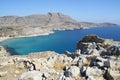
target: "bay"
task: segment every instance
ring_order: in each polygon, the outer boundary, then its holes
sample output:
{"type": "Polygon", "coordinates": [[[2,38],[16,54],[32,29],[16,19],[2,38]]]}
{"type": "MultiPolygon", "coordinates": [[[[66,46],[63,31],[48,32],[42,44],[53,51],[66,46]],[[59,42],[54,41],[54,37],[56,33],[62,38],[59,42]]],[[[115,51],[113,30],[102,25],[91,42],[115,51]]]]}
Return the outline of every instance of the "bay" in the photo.
{"type": "Polygon", "coordinates": [[[66,51],[75,52],[77,43],[79,41],[86,35],[95,34],[99,36],[100,37],[105,38],[112,39],[116,41],[120,41],[120,27],[99,27],[95,28],[87,29],[71,30],[59,31],[55,31],[55,33],[53,34],[48,35],[44,36],[29,37],[25,38],[19,38],[9,39],[2,42],[0,42],[0,45],[7,47],[9,47],[9,48],[13,53],[13,55],[26,55],[33,52],[51,51],[54,51],[61,54],[65,52],[66,51]]]}

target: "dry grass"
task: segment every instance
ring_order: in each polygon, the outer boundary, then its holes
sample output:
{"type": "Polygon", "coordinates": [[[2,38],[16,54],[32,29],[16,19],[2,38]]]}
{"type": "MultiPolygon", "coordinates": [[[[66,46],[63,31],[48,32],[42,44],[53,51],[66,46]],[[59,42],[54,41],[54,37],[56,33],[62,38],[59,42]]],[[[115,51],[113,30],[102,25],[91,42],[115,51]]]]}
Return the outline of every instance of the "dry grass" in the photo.
{"type": "Polygon", "coordinates": [[[103,46],[104,49],[107,49],[111,46],[108,44],[104,45],[103,46]]]}
{"type": "Polygon", "coordinates": [[[67,65],[68,67],[76,64],[71,63],[65,64],[64,62],[60,63],[62,62],[55,62],[54,65],[54,69],[57,70],[65,70],[67,65]]]}
{"type": "Polygon", "coordinates": [[[91,57],[87,57],[87,63],[83,65],[87,67],[89,66],[91,61],[94,59],[96,59],[97,56],[89,56],[91,57]]]}
{"type": "Polygon", "coordinates": [[[97,56],[91,56],[86,58],[88,59],[86,60],[90,61],[94,59],[96,59],[97,56]]]}
{"type": "Polygon", "coordinates": [[[81,77],[76,77],[75,80],[85,80],[85,78],[81,77]]]}
{"type": "Polygon", "coordinates": [[[54,68],[56,70],[61,70],[65,69],[65,64],[64,63],[56,62],[55,61],[54,68]]]}

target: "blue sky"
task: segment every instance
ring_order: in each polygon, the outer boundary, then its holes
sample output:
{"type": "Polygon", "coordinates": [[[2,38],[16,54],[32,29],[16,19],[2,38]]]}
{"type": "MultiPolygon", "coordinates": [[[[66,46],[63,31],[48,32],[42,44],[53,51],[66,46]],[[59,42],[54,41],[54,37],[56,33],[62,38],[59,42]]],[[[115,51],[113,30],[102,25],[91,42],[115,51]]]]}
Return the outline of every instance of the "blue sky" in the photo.
{"type": "Polygon", "coordinates": [[[110,22],[120,24],[120,0],[0,0],[0,16],[16,15],[20,16],[24,16],[34,14],[47,14],[49,12],[59,12],[70,16],[78,21],[95,22],[110,22]]]}

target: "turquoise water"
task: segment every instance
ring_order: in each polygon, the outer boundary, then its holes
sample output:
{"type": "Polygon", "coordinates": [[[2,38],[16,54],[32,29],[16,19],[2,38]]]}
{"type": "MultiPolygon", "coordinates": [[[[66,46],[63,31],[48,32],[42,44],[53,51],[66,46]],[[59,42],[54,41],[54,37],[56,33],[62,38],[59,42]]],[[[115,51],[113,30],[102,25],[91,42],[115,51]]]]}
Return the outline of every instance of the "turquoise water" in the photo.
{"type": "Polygon", "coordinates": [[[66,51],[74,52],[75,51],[77,42],[82,39],[85,35],[91,34],[95,34],[101,37],[106,38],[112,39],[118,41],[120,41],[120,28],[118,27],[100,27],[102,28],[97,28],[87,29],[81,30],[65,31],[56,31],[55,34],[53,34],[45,36],[39,36],[35,37],[23,38],[11,39],[1,42],[0,45],[6,46],[10,48],[10,50],[14,52],[13,54],[18,55],[25,55],[32,52],[49,51],[55,51],[61,54],[62,53],[64,53],[66,51]]]}

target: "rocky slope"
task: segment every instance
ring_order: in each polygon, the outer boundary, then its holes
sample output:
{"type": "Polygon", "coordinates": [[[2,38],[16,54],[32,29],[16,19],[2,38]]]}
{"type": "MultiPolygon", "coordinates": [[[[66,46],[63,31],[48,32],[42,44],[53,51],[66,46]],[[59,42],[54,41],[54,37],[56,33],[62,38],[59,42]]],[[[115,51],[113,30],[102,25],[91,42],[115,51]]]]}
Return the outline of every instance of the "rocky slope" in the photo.
{"type": "Polygon", "coordinates": [[[53,30],[71,30],[76,29],[87,28],[99,26],[118,26],[115,24],[107,23],[101,24],[89,23],[83,22],[79,22],[75,20],[70,17],[60,13],[50,13],[46,14],[41,14],[26,16],[22,17],[16,16],[6,16],[0,17],[0,37],[18,37],[22,36],[24,37],[28,36],[45,35],[51,33],[53,33],[53,30]]]}
{"type": "Polygon", "coordinates": [[[80,24],[79,23],[68,16],[64,15],[60,13],[47,13],[49,14],[39,15],[40,14],[36,15],[32,15],[23,17],[15,16],[10,16],[0,17],[0,36],[8,36],[12,37],[17,36],[22,36],[37,35],[45,34],[50,33],[54,30],[58,30],[73,29],[77,28],[78,29],[80,28],[80,24]]]}
{"type": "Polygon", "coordinates": [[[1,46],[0,51],[2,54],[0,56],[0,80],[120,80],[120,42],[112,41],[113,40],[99,38],[99,37],[95,35],[91,35],[89,36],[85,36],[82,40],[77,43],[77,47],[75,52],[73,53],[71,53],[67,51],[63,54],[57,54],[59,53],[49,51],[45,52],[32,53],[28,55],[24,56],[12,56],[8,55],[7,51],[2,47],[1,46]],[[3,54],[4,51],[5,54],[3,54]]]}

